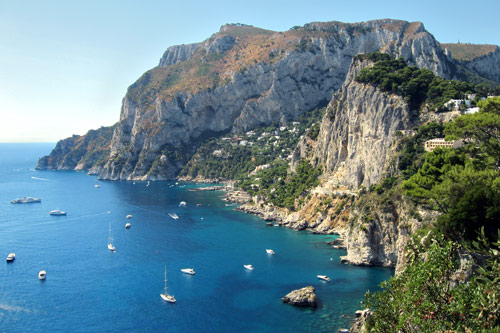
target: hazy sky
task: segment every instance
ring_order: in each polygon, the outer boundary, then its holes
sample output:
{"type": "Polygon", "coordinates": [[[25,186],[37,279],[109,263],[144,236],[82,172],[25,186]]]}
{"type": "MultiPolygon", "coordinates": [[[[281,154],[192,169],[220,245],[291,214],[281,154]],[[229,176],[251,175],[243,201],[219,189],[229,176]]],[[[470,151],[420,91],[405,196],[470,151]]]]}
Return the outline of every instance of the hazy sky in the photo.
{"type": "Polygon", "coordinates": [[[187,0],[143,1],[69,0],[58,1],[44,0],[0,0],[0,142],[16,142],[55,141],[76,134],[83,134],[92,129],[118,122],[122,99],[128,86],[147,70],[157,65],[160,57],[168,46],[202,41],[217,31],[224,23],[243,23],[278,31],[287,30],[293,26],[315,21],[359,22],[373,19],[390,18],[423,22],[426,28],[441,42],[483,43],[500,45],[500,1],[416,1],[409,4],[405,1],[307,0],[266,1],[258,0],[247,1],[187,0]]]}

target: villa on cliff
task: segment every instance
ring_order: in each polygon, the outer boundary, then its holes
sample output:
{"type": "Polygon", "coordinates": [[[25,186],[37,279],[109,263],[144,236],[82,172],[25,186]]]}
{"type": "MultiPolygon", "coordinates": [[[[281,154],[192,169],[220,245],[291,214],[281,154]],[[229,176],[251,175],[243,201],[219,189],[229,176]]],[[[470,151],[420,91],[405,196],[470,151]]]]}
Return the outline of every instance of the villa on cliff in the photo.
{"type": "Polygon", "coordinates": [[[433,151],[436,147],[457,148],[462,146],[463,144],[462,140],[457,140],[447,141],[443,138],[436,138],[425,141],[424,146],[425,151],[429,151],[429,152],[433,151]]]}

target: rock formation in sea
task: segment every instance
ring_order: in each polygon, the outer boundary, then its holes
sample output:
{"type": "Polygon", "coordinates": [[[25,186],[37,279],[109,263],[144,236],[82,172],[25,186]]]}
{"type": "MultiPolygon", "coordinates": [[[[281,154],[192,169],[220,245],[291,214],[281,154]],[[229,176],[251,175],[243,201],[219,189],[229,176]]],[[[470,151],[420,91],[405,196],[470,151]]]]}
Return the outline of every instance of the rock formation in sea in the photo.
{"type": "Polygon", "coordinates": [[[316,307],[318,302],[314,287],[308,286],[300,289],[294,290],[289,293],[282,299],[283,303],[288,303],[296,306],[309,307],[316,307]]]}
{"type": "MultiPolygon", "coordinates": [[[[228,132],[276,123],[285,124],[292,121],[305,112],[327,104],[333,94],[344,83],[353,55],[379,50],[404,59],[419,67],[430,69],[436,74],[446,78],[453,77],[453,60],[446,55],[432,35],[426,31],[422,23],[385,19],[352,24],[337,22],[312,23],[283,32],[276,32],[243,25],[226,25],[204,42],[170,47],[163,55],[158,66],[147,72],[129,88],[123,102],[120,118],[110,142],[110,151],[103,164],[85,164],[86,168],[97,174],[103,179],[148,179],[152,180],[173,179],[201,143],[208,138],[221,135],[228,132]]],[[[57,150],[52,154],[50,166],[70,167],[64,162],[71,151],[57,150]]],[[[46,168],[48,164],[41,161],[38,168],[46,168]]],[[[339,159],[331,157],[330,166],[339,159]]]]}

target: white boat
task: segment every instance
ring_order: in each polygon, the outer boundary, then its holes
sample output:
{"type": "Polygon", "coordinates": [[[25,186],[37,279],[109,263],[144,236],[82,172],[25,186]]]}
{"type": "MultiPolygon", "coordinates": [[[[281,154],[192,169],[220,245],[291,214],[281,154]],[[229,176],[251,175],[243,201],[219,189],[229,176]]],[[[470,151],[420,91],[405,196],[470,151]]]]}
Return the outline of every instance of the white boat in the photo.
{"type": "Polygon", "coordinates": [[[41,270],[38,275],[39,280],[45,280],[46,278],[46,274],[47,274],[45,270],[41,270]]]}
{"type": "Polygon", "coordinates": [[[50,215],[57,216],[63,216],[67,215],[67,213],[58,209],[54,210],[53,210],[49,212],[50,215]]]}
{"type": "Polygon", "coordinates": [[[177,214],[173,213],[170,213],[168,214],[171,218],[176,219],[180,218],[179,217],[177,214]]]}
{"type": "Polygon", "coordinates": [[[12,204],[25,203],[40,203],[42,199],[29,197],[23,197],[25,198],[20,199],[22,198],[15,199],[11,201],[12,204]]]}
{"type": "Polygon", "coordinates": [[[7,262],[11,262],[14,261],[16,256],[15,253],[9,253],[6,259],[7,262]]]}
{"type": "Polygon", "coordinates": [[[179,204],[179,207],[184,207],[188,204],[184,201],[181,201],[179,204]]]}
{"type": "Polygon", "coordinates": [[[110,225],[109,223],[108,241],[108,245],[107,246],[110,251],[115,252],[116,250],[115,246],[113,246],[112,241],[113,243],[113,239],[110,225]]]}
{"type": "Polygon", "coordinates": [[[147,182],[146,186],[149,187],[150,185],[150,181],[147,181],[147,182]]]}
{"type": "Polygon", "coordinates": [[[96,188],[100,188],[100,185],[96,184],[93,186],[96,188]]]}
{"type": "Polygon", "coordinates": [[[317,275],[318,278],[325,281],[331,281],[331,280],[328,276],[324,275],[317,275]]]}
{"type": "Polygon", "coordinates": [[[194,269],[192,268],[183,268],[185,269],[181,269],[181,273],[182,272],[186,274],[194,275],[195,273],[194,269]]]}
{"type": "Polygon", "coordinates": [[[131,223],[126,223],[125,226],[126,229],[129,229],[131,227],[131,223]]]}
{"type": "Polygon", "coordinates": [[[254,267],[250,264],[246,264],[248,265],[243,265],[245,269],[246,268],[248,270],[254,270],[254,267]]]}
{"type": "Polygon", "coordinates": [[[269,254],[273,255],[276,253],[271,249],[266,249],[266,253],[269,254]]]}
{"type": "Polygon", "coordinates": [[[127,217],[125,218],[129,219],[133,217],[131,214],[129,214],[125,216],[127,217]]]}
{"type": "Polygon", "coordinates": [[[165,267],[165,275],[164,280],[165,284],[164,289],[164,294],[160,294],[161,298],[165,301],[171,303],[175,303],[176,301],[175,297],[173,295],[169,295],[167,289],[167,280],[166,265],[165,267]]]}

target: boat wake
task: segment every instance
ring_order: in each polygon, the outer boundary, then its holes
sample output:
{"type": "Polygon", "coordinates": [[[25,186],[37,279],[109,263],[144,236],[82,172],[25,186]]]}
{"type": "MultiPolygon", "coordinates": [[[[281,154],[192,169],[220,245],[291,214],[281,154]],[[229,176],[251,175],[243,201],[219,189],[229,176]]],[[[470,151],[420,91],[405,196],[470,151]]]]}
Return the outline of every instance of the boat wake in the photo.
{"type": "Polygon", "coordinates": [[[31,178],[36,180],[49,181],[51,181],[49,179],[41,178],[32,176],[31,178]]]}

